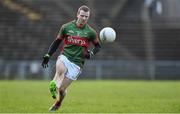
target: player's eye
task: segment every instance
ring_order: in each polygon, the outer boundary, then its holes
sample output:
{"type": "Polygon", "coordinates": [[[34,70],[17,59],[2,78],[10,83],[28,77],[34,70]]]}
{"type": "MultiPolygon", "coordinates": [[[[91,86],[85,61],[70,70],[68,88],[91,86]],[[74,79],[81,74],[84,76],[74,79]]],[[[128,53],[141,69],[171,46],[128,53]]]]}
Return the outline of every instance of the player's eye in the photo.
{"type": "Polygon", "coordinates": [[[82,15],[81,14],[82,19],[83,17],[88,18],[88,16],[82,15]]]}

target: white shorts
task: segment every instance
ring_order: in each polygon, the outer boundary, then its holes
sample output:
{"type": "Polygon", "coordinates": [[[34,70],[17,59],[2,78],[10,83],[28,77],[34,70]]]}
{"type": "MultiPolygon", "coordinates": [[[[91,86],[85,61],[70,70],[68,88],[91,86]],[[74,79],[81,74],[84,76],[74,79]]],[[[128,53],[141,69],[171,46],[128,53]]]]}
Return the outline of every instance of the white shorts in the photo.
{"type": "Polygon", "coordinates": [[[63,63],[67,69],[67,72],[65,74],[66,77],[73,80],[77,80],[78,76],[80,75],[82,71],[80,67],[77,65],[68,60],[69,59],[65,56],[63,55],[59,55],[61,56],[58,56],[58,60],[59,58],[63,63]]]}

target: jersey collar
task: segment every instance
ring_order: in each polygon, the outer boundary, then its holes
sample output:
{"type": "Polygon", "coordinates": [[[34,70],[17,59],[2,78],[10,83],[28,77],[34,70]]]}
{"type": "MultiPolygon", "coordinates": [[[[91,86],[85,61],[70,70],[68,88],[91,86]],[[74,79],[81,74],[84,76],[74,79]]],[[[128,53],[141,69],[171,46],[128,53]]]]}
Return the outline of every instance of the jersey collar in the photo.
{"type": "Polygon", "coordinates": [[[76,24],[77,19],[76,21],[76,19],[73,21],[76,27],[80,29],[84,29],[85,28],[87,24],[86,24],[82,27],[78,27],[76,24]]]}

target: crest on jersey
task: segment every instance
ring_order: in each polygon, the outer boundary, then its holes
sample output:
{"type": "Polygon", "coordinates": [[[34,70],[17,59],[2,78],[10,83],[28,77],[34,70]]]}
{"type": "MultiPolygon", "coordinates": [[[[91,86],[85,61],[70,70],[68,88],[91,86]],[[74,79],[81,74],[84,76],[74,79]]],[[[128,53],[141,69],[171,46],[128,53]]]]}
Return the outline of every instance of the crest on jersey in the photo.
{"type": "Polygon", "coordinates": [[[72,30],[68,30],[68,32],[74,34],[74,31],[72,30]]]}

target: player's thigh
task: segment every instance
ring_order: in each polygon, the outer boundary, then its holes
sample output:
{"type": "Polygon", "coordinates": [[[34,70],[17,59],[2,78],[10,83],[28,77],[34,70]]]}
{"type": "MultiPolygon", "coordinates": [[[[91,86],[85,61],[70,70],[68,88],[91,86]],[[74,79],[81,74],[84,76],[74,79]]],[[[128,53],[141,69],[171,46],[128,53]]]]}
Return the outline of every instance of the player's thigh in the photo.
{"type": "Polygon", "coordinates": [[[56,73],[59,75],[64,75],[66,73],[67,69],[64,64],[60,59],[57,59],[56,64],[56,73]]]}

